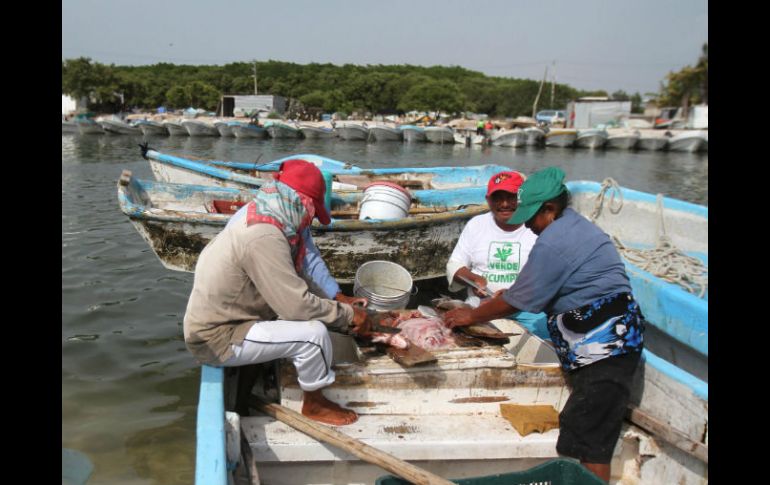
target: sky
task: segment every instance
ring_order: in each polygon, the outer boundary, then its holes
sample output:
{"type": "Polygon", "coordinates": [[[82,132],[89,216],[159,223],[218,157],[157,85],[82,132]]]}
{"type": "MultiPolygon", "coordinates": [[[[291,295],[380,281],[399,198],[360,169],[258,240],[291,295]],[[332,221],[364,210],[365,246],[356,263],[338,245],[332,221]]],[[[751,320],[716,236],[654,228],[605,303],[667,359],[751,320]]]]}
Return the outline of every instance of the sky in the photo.
{"type": "Polygon", "coordinates": [[[99,63],[122,65],[149,65],[161,62],[200,65],[223,65],[227,63],[275,60],[301,64],[320,63],[369,65],[394,64],[459,66],[493,76],[553,81],[584,90],[604,90],[610,94],[621,89],[629,94],[658,93],[667,73],[696,64],[703,45],[708,42],[708,0],[294,0],[109,0],[62,0],[62,60],[86,56],[99,63]]]}

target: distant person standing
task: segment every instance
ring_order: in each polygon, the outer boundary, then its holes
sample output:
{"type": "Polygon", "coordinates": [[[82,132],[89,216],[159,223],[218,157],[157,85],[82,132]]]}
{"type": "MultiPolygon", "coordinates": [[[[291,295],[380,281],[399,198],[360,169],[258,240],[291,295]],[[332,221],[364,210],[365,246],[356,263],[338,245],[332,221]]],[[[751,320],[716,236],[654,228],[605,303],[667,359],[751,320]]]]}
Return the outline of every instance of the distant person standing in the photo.
{"type": "Polygon", "coordinates": [[[493,129],[494,129],[494,125],[489,120],[485,123],[484,128],[484,133],[486,136],[490,136],[493,129]]]}
{"type": "Polygon", "coordinates": [[[484,135],[484,122],[481,120],[479,120],[477,124],[477,128],[476,133],[478,135],[484,135]]]}

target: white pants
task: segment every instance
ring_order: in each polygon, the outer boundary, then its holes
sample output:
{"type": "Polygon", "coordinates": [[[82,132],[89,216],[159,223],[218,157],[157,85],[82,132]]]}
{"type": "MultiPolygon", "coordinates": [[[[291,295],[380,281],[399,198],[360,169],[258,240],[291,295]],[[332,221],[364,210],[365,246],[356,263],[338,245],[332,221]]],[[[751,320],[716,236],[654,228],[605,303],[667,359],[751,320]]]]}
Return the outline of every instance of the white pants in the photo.
{"type": "Polygon", "coordinates": [[[222,365],[227,367],[262,363],[284,358],[290,358],[298,373],[298,383],[303,391],[314,391],[332,384],[336,378],[332,368],[332,345],[326,326],[318,321],[278,321],[257,321],[250,329],[241,345],[231,345],[234,355],[222,365]]]}

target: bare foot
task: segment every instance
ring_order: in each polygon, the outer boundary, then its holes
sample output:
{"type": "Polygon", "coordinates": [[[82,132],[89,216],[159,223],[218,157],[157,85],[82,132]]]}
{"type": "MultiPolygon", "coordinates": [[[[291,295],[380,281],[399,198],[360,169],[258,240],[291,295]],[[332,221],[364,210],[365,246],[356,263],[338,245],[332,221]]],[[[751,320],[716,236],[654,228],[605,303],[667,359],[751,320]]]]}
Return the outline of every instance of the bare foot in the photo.
{"type": "Polygon", "coordinates": [[[325,399],[320,389],[315,391],[305,391],[303,398],[302,414],[309,418],[329,425],[340,426],[354,423],[358,419],[358,415],[354,411],[342,407],[326,398],[325,399]]]}

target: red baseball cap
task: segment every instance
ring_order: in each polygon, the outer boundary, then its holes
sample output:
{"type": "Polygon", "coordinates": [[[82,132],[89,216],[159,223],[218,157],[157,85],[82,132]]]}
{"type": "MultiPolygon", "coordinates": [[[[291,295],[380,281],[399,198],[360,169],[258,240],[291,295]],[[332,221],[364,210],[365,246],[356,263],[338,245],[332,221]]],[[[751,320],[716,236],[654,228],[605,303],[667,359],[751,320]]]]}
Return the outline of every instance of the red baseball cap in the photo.
{"type": "Polygon", "coordinates": [[[495,174],[491,177],[488,183],[487,197],[488,196],[497,191],[501,190],[515,194],[517,194],[519,188],[524,181],[524,179],[520,173],[513,171],[506,171],[495,174]]]}
{"type": "Polygon", "coordinates": [[[274,178],[312,199],[315,207],[315,215],[322,224],[327,225],[331,222],[330,216],[325,206],[324,201],[326,186],[323,176],[317,166],[304,160],[298,159],[291,159],[282,163],[274,178]]]}

